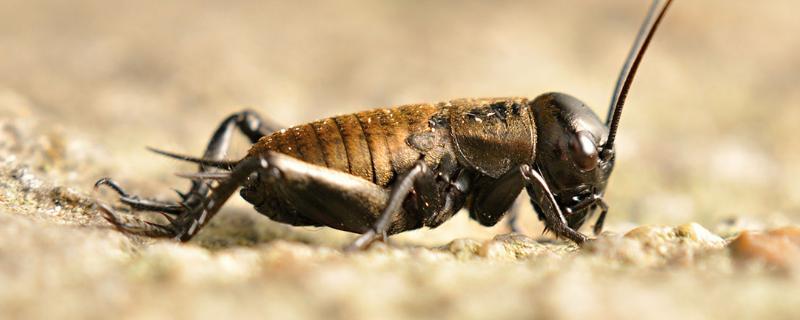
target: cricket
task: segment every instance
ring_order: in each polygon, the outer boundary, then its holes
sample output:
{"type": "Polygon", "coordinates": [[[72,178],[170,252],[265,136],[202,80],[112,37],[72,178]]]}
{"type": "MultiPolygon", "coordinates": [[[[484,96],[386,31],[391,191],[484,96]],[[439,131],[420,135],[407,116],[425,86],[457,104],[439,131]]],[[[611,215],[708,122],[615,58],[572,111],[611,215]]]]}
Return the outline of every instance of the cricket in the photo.
{"type": "Polygon", "coordinates": [[[136,211],[150,211],[162,214],[168,222],[160,223],[118,213],[109,205],[98,203],[101,214],[118,230],[131,234],[188,241],[210,221],[236,191],[260,213],[275,221],[295,226],[322,226],[360,234],[346,249],[363,250],[376,241],[385,241],[391,235],[424,227],[435,228],[465,208],[471,218],[486,226],[493,226],[508,213],[518,195],[525,190],[535,211],[547,230],[558,237],[582,244],[591,239],[578,230],[596,214],[593,230],[595,235],[600,234],[609,208],[603,198],[615,162],[615,143],[624,104],[643,56],[672,1],[655,0],[651,6],[621,71],[604,121],[579,99],[565,93],[546,93],[532,99],[522,97],[458,99],[445,102],[413,104],[336,116],[283,129],[273,125],[253,111],[246,110],[224,119],[212,136],[202,157],[194,157],[153,149],[157,153],[198,164],[198,172],[181,175],[191,180],[190,189],[178,192],[178,201],[161,201],[146,199],[130,194],[109,177],[98,180],[94,187],[108,187],[118,193],[120,202],[136,211]],[[225,160],[232,136],[238,129],[253,145],[241,160],[225,160]]]}

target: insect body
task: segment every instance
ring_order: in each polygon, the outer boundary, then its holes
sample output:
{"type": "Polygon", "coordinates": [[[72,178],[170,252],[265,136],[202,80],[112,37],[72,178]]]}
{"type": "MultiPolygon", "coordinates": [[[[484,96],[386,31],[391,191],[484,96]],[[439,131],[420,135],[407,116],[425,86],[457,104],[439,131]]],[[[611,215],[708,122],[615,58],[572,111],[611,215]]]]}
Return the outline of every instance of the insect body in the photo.
{"type": "Polygon", "coordinates": [[[386,197],[370,198],[367,194],[391,194],[382,190],[397,188],[406,181],[411,188],[397,199],[400,204],[385,231],[390,234],[423,227],[436,227],[463,207],[466,202],[474,203],[471,214],[482,223],[493,225],[510,206],[523,187],[519,166],[529,162],[535,153],[536,131],[530,101],[520,98],[460,100],[437,104],[411,105],[388,109],[380,109],[326,119],[277,132],[258,141],[249,152],[251,157],[275,157],[279,153],[293,158],[280,157],[304,167],[314,165],[315,172],[338,176],[331,186],[276,183],[257,174],[245,184],[241,194],[261,212],[278,221],[298,225],[322,224],[348,231],[361,233],[368,231],[385,206],[386,197]],[[355,196],[360,204],[369,204],[359,212],[344,196],[355,196]],[[340,217],[331,213],[334,203],[340,203],[344,208],[340,217]],[[498,194],[496,187],[509,182],[508,189],[498,194]],[[323,189],[332,193],[328,197],[317,196],[323,189]],[[336,217],[329,223],[319,222],[336,217]],[[309,201],[313,197],[321,202],[309,201]],[[494,202],[487,204],[487,197],[494,202]],[[482,197],[478,202],[473,197],[482,197]]]}
{"type": "Polygon", "coordinates": [[[106,219],[125,232],[157,237],[171,237],[184,241],[191,239],[218,211],[226,200],[241,186],[241,195],[261,213],[276,221],[299,226],[325,226],[362,234],[350,248],[362,248],[389,235],[423,227],[436,227],[464,208],[468,209],[470,217],[485,225],[494,225],[503,217],[521,191],[525,189],[539,218],[554,234],[581,244],[589,238],[577,231],[594,212],[601,209],[594,231],[600,233],[608,207],[602,199],[614,162],[614,139],[622,106],[641,58],[671,1],[659,8],[659,1],[655,1],[620,76],[606,123],[602,122],[583,102],[566,94],[548,93],[531,100],[524,98],[465,99],[435,104],[421,104],[374,110],[339,116],[276,131],[253,112],[245,111],[226,118],[214,134],[202,158],[193,158],[155,150],[159,153],[200,164],[199,172],[185,176],[192,179],[192,186],[177,203],[144,200],[128,194],[110,179],[101,179],[96,185],[108,185],[119,193],[122,201],[136,209],[160,212],[169,220],[169,224],[123,219],[107,206],[99,205],[106,219]],[[238,161],[223,161],[229,140],[236,127],[254,143],[246,156],[238,161]]]}

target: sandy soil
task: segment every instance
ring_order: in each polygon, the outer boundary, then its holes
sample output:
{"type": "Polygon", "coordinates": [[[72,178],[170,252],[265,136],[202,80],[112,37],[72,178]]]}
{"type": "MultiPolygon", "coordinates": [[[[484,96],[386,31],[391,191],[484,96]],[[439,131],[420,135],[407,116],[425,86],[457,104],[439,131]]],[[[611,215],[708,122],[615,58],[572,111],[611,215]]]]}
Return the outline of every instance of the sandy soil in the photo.
{"type": "MultiPolygon", "coordinates": [[[[471,96],[533,96],[555,90],[577,95],[603,115],[616,74],[646,8],[640,3],[619,0],[598,2],[443,1],[432,3],[350,1],[322,4],[310,1],[217,3],[192,1],[119,3],[106,1],[37,2],[2,0],[0,8],[0,318],[288,318],[680,318],[792,318],[800,302],[799,230],[761,235],[754,233],[730,246],[743,230],[762,231],[800,223],[800,140],[793,139],[800,114],[800,41],[796,2],[780,0],[760,6],[718,0],[675,3],[644,62],[623,117],[618,147],[619,156],[606,199],[612,207],[606,234],[584,249],[546,238],[529,208],[522,209],[524,235],[510,234],[504,225],[484,229],[462,214],[435,230],[420,230],[396,237],[392,247],[378,246],[365,253],[344,254],[338,249],[354,236],[326,229],[287,227],[255,214],[243,200],[233,200],[193,242],[182,244],[131,237],[114,232],[98,215],[94,201],[113,202],[111,194],[92,192],[93,181],[110,175],[139,195],[169,199],[172,188],[187,185],[172,174],[193,168],[146,152],[145,145],[198,155],[216,123],[228,114],[249,106],[280,123],[293,124],[366,108],[471,96]]],[[[230,158],[242,155],[248,144],[238,139],[230,158]]]]}

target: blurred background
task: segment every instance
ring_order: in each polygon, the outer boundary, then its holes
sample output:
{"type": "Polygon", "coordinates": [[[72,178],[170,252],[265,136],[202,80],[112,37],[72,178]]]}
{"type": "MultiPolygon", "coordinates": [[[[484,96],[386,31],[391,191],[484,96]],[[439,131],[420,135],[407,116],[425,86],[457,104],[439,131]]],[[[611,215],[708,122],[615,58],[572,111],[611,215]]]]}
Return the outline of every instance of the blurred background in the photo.
{"type": "MultiPolygon", "coordinates": [[[[280,123],[290,125],[369,108],[466,97],[533,96],[556,90],[581,98],[604,117],[614,82],[650,1],[613,0],[603,1],[308,1],[0,1],[0,6],[0,115],[32,120],[93,144],[102,159],[85,176],[73,175],[62,179],[86,191],[100,174],[109,174],[146,196],[168,196],[168,186],[185,185],[170,173],[192,168],[144,151],[146,145],[199,156],[211,132],[222,118],[247,106],[280,123]]],[[[676,2],[656,36],[634,84],[622,120],[617,165],[606,196],[612,209],[608,225],[613,231],[644,223],[675,224],[696,221],[709,226],[744,218],[770,225],[800,220],[800,141],[795,132],[800,115],[800,42],[796,0],[776,0],[761,4],[709,0],[676,2]]],[[[525,205],[525,230],[536,233],[539,227],[525,205]]],[[[243,155],[248,145],[243,139],[236,143],[231,159],[243,155]]],[[[464,218],[461,227],[483,230],[464,218]]],[[[240,200],[234,207],[246,208],[240,200]]]]}

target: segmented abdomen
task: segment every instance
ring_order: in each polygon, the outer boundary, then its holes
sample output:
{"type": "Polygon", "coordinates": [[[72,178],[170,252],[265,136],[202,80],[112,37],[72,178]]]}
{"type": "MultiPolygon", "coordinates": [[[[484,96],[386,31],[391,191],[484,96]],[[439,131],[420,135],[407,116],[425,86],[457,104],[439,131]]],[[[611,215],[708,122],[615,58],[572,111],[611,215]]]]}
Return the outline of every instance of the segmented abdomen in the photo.
{"type": "Polygon", "coordinates": [[[259,140],[248,153],[252,155],[273,151],[280,152],[313,164],[352,174],[385,187],[396,174],[408,170],[421,155],[408,145],[405,141],[409,134],[428,130],[428,120],[437,110],[436,106],[431,104],[418,104],[385,109],[378,109],[328,118],[278,131],[259,140]]]}

